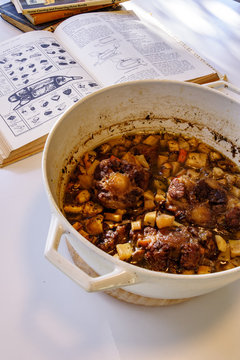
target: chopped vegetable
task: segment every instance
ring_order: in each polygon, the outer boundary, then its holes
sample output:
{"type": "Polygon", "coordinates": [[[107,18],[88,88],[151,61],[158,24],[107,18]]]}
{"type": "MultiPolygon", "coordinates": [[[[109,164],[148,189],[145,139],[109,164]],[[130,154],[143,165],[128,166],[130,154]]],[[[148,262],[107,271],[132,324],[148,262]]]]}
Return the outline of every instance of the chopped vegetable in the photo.
{"type": "Polygon", "coordinates": [[[145,144],[152,146],[156,146],[159,140],[159,136],[155,135],[157,136],[153,135],[151,135],[147,137],[143,142],[145,144]]]}
{"type": "Polygon", "coordinates": [[[85,224],[87,232],[91,235],[97,235],[103,232],[103,217],[102,215],[98,215],[98,216],[90,218],[85,221],[85,224]]]}
{"type": "Polygon", "coordinates": [[[179,148],[180,149],[186,149],[184,150],[188,151],[190,150],[190,146],[188,142],[184,139],[181,137],[180,136],[178,140],[179,148]]]}
{"type": "Polygon", "coordinates": [[[179,145],[177,141],[175,140],[169,140],[168,143],[168,147],[170,152],[180,151],[179,150],[179,145]]]}
{"type": "Polygon", "coordinates": [[[103,211],[103,207],[100,204],[92,202],[93,201],[88,201],[82,205],[82,213],[85,217],[89,217],[94,216],[102,212],[103,211]]]}
{"type": "Polygon", "coordinates": [[[65,205],[64,207],[64,211],[67,213],[72,213],[76,214],[81,213],[83,209],[83,205],[80,206],[76,205],[65,205]]]}
{"type": "Polygon", "coordinates": [[[103,154],[105,154],[110,151],[111,147],[110,144],[106,143],[105,143],[101,145],[100,148],[100,152],[103,154]]]}
{"type": "Polygon", "coordinates": [[[215,235],[215,238],[218,248],[219,251],[224,252],[227,250],[227,244],[223,237],[219,235],[215,235]]]}
{"type": "Polygon", "coordinates": [[[105,218],[106,220],[110,220],[115,222],[119,222],[122,221],[122,214],[110,213],[106,213],[105,211],[105,218]]]}
{"type": "Polygon", "coordinates": [[[144,199],[144,208],[149,210],[155,208],[155,203],[153,199],[144,199]]]}
{"type": "Polygon", "coordinates": [[[165,201],[166,200],[165,196],[166,196],[164,192],[165,191],[163,191],[160,189],[158,189],[154,199],[156,202],[161,203],[165,201]]]}
{"type": "Polygon", "coordinates": [[[136,165],[140,164],[139,160],[138,160],[137,156],[135,156],[129,152],[127,152],[127,154],[126,152],[122,158],[124,160],[130,163],[130,164],[134,164],[136,165]]]}
{"type": "Polygon", "coordinates": [[[146,190],[148,191],[145,191],[143,195],[145,199],[152,200],[154,199],[154,195],[152,191],[150,190],[146,190]]]}
{"type": "Polygon", "coordinates": [[[98,160],[94,160],[94,162],[88,167],[87,172],[88,175],[93,175],[97,166],[98,166],[99,162],[98,160]]]}
{"type": "Polygon", "coordinates": [[[88,169],[94,161],[96,157],[96,152],[94,151],[90,151],[86,153],[85,154],[83,158],[83,159],[86,169],[88,169]]]}
{"type": "Polygon", "coordinates": [[[158,214],[156,218],[156,224],[159,229],[166,227],[169,227],[173,225],[175,218],[174,216],[166,214],[158,214]]]}
{"type": "Polygon", "coordinates": [[[149,212],[145,214],[144,219],[144,225],[146,226],[150,226],[154,227],[155,226],[156,216],[156,211],[151,211],[153,212],[149,212]]]}
{"type": "Polygon", "coordinates": [[[180,149],[178,158],[178,162],[183,163],[186,161],[187,157],[188,151],[184,149],[180,149]]]}
{"type": "Polygon", "coordinates": [[[187,167],[188,166],[197,169],[199,169],[205,167],[207,162],[207,154],[205,153],[199,153],[193,152],[188,154],[188,157],[185,163],[187,167]]]}
{"type": "Polygon", "coordinates": [[[210,151],[209,156],[210,160],[213,161],[220,160],[222,157],[220,153],[214,151],[210,151]]]}
{"type": "Polygon", "coordinates": [[[213,176],[217,179],[218,179],[224,176],[224,172],[221,168],[215,167],[213,169],[213,176]]]}
{"type": "Polygon", "coordinates": [[[167,187],[166,183],[165,182],[160,180],[154,179],[154,185],[156,189],[160,189],[166,191],[167,187]]]}
{"type": "Polygon", "coordinates": [[[116,247],[118,255],[120,260],[129,260],[131,257],[133,253],[133,249],[130,243],[126,243],[122,244],[117,244],[116,247]]]}
{"type": "Polygon", "coordinates": [[[91,196],[89,191],[85,189],[86,190],[81,190],[76,197],[76,199],[79,203],[83,203],[89,200],[90,200],[90,198],[91,196]]]}
{"type": "Polygon", "coordinates": [[[231,257],[233,257],[240,256],[240,240],[229,240],[230,249],[231,257]]]}
{"type": "Polygon", "coordinates": [[[166,163],[168,160],[168,156],[162,155],[158,155],[157,165],[159,169],[164,163],[166,163]]]}
{"type": "Polygon", "coordinates": [[[171,175],[172,167],[171,163],[164,163],[161,168],[161,172],[163,176],[167,178],[171,175]]]}
{"type": "Polygon", "coordinates": [[[93,176],[92,175],[82,174],[78,176],[79,181],[80,185],[83,189],[90,189],[92,185],[93,180],[93,176]]]}
{"type": "Polygon", "coordinates": [[[240,189],[238,187],[234,186],[232,186],[231,191],[232,194],[238,198],[240,198],[240,189]]]}
{"type": "Polygon", "coordinates": [[[201,143],[198,145],[198,150],[202,153],[206,153],[206,154],[210,153],[210,149],[209,146],[205,145],[207,144],[201,143]]]}
{"type": "Polygon", "coordinates": [[[192,138],[188,140],[188,142],[190,146],[191,150],[195,150],[197,148],[198,144],[198,140],[196,138],[192,138]]]}
{"type": "Polygon", "coordinates": [[[131,229],[132,231],[141,230],[142,226],[142,224],[141,220],[136,220],[138,221],[132,221],[131,224],[131,229]]]}
{"type": "Polygon", "coordinates": [[[149,165],[146,159],[145,160],[145,156],[143,154],[141,155],[135,155],[135,157],[137,160],[143,167],[148,168],[149,168],[149,165]]]}
{"type": "Polygon", "coordinates": [[[170,163],[172,168],[171,175],[174,176],[179,172],[180,168],[180,163],[177,161],[172,162],[170,163]]]}
{"type": "Polygon", "coordinates": [[[199,265],[198,272],[196,273],[201,274],[206,274],[211,273],[211,267],[209,266],[201,265],[200,267],[199,265]]]}

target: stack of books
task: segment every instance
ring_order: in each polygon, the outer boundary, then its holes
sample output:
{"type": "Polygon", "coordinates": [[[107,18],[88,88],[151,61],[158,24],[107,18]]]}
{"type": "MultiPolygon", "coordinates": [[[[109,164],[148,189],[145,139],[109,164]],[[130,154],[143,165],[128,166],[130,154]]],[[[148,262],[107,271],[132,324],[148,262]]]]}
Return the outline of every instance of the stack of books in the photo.
{"type": "Polygon", "coordinates": [[[13,0],[0,6],[1,17],[5,20],[21,30],[25,32],[36,30],[43,30],[54,31],[57,25],[66,18],[77,14],[101,10],[116,9],[122,2],[129,1],[127,0],[13,0]]]}

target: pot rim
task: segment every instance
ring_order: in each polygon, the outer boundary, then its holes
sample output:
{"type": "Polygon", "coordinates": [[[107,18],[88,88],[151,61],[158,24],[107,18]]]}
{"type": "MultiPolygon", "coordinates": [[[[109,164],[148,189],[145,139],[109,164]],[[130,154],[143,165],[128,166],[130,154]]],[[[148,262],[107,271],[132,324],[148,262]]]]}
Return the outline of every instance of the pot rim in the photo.
{"type": "Polygon", "coordinates": [[[151,270],[146,269],[126,262],[118,259],[105,252],[90,242],[74,229],[72,225],[68,221],[61,211],[54,198],[51,191],[47,174],[47,162],[48,150],[51,145],[51,139],[55,136],[55,132],[60,125],[71,112],[82,103],[93,97],[98,96],[98,94],[111,91],[111,89],[120,87],[143,84],[160,83],[190,87],[197,87],[200,91],[209,92],[209,94],[214,94],[221,98],[223,97],[234,103],[239,104],[237,100],[229,97],[229,96],[212,88],[195,83],[174,80],[158,79],[154,79],[150,80],[136,80],[125,83],[116,84],[102,88],[86,96],[66,110],[54,124],[49,133],[44,147],[42,159],[42,171],[44,183],[44,187],[51,204],[54,208],[66,233],[73,234],[80,241],[89,248],[98,254],[98,255],[103,257],[114,266],[127,270],[132,273],[137,273],[141,275],[145,278],[150,276],[157,279],[157,278],[161,279],[186,280],[204,281],[208,279],[212,279],[225,278],[231,276],[236,273],[240,272],[240,266],[230,269],[207,274],[175,274],[151,270]]]}

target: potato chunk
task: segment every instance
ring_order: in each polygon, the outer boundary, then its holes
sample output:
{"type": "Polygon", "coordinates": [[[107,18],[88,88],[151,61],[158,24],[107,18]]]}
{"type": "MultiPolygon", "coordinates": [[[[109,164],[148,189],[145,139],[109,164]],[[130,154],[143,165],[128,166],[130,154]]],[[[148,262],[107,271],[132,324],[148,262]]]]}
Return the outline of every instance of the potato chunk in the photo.
{"type": "Polygon", "coordinates": [[[135,155],[135,157],[137,160],[143,167],[148,168],[149,168],[149,165],[144,155],[142,154],[140,155],[135,155]]]}
{"type": "Polygon", "coordinates": [[[91,217],[96,215],[102,212],[103,211],[103,207],[100,205],[91,201],[87,201],[83,206],[82,211],[83,215],[87,217],[91,217]]]}
{"type": "Polygon", "coordinates": [[[86,174],[82,174],[78,176],[79,181],[80,185],[83,189],[90,189],[92,185],[93,181],[93,176],[91,175],[86,174]]]}
{"type": "Polygon", "coordinates": [[[190,146],[188,142],[184,139],[180,137],[178,140],[179,148],[179,149],[183,149],[188,151],[190,150],[190,146]]]}
{"type": "Polygon", "coordinates": [[[190,167],[197,169],[199,169],[205,166],[206,166],[208,156],[207,153],[197,153],[193,152],[188,154],[188,157],[185,164],[190,167]]]}
{"type": "Polygon", "coordinates": [[[240,189],[238,187],[234,186],[232,186],[231,193],[238,198],[240,198],[240,189]]]}
{"type": "Polygon", "coordinates": [[[191,211],[191,220],[196,224],[202,226],[207,226],[212,223],[211,222],[212,217],[211,212],[207,204],[203,203],[201,204],[195,205],[191,211]]]}
{"type": "Polygon", "coordinates": [[[87,232],[91,235],[97,235],[103,232],[103,217],[102,215],[98,215],[98,216],[87,219],[85,223],[86,228],[87,232]]]}
{"type": "Polygon", "coordinates": [[[166,214],[158,214],[156,218],[156,224],[159,229],[166,227],[169,227],[173,225],[175,218],[174,216],[166,214]]]}
{"type": "Polygon", "coordinates": [[[223,237],[219,235],[215,235],[215,238],[217,245],[219,251],[224,252],[227,250],[227,244],[223,237]]]}
{"type": "Polygon", "coordinates": [[[158,155],[157,165],[159,169],[164,163],[166,163],[168,160],[168,156],[162,155],[158,155]]]}
{"type": "Polygon", "coordinates": [[[137,220],[135,221],[131,221],[131,229],[132,231],[141,230],[142,224],[141,220],[137,220]]]}
{"type": "Polygon", "coordinates": [[[210,149],[209,146],[205,145],[207,144],[201,143],[198,145],[198,150],[202,153],[206,153],[206,154],[210,153],[210,149]]]}
{"type": "Polygon", "coordinates": [[[131,244],[129,243],[125,243],[123,244],[117,244],[116,247],[118,255],[120,260],[129,260],[131,257],[133,253],[133,249],[131,244]]]}
{"type": "Polygon", "coordinates": [[[240,256],[240,240],[229,240],[230,249],[231,257],[233,257],[240,256]]]}
{"type": "Polygon", "coordinates": [[[211,268],[210,266],[202,265],[200,267],[199,265],[198,272],[196,273],[201,274],[206,274],[211,273],[211,268]]]}
{"type": "Polygon", "coordinates": [[[83,207],[81,204],[80,206],[74,205],[65,205],[64,207],[64,211],[67,213],[77,214],[82,212],[83,208],[83,207]]]}
{"type": "Polygon", "coordinates": [[[155,135],[150,135],[142,142],[145,144],[152,146],[156,146],[159,140],[159,136],[155,135]]]}
{"type": "Polygon", "coordinates": [[[224,176],[224,172],[221,168],[215,167],[213,169],[213,174],[214,178],[218,179],[224,176]]]}
{"type": "Polygon", "coordinates": [[[96,157],[96,155],[97,155],[95,151],[91,151],[87,152],[84,154],[83,161],[85,165],[86,169],[88,169],[94,161],[96,157]]]}
{"type": "Polygon", "coordinates": [[[144,224],[145,226],[149,226],[153,227],[155,226],[156,216],[156,211],[151,211],[153,212],[149,212],[145,214],[144,219],[144,224]]]}
{"type": "Polygon", "coordinates": [[[163,176],[167,178],[171,175],[172,170],[172,166],[171,163],[164,163],[161,168],[161,172],[163,176]]]}
{"type": "Polygon", "coordinates": [[[105,219],[108,220],[115,221],[113,222],[118,222],[122,221],[122,214],[110,213],[105,213],[104,216],[105,214],[105,219]]]}
{"type": "Polygon", "coordinates": [[[91,196],[89,191],[85,189],[86,190],[81,190],[76,197],[76,200],[81,204],[89,200],[90,200],[90,196],[91,196]]]}
{"type": "Polygon", "coordinates": [[[179,151],[179,145],[177,141],[175,140],[169,140],[168,143],[168,147],[170,152],[179,151]]]}
{"type": "Polygon", "coordinates": [[[96,160],[88,167],[87,172],[88,175],[93,175],[97,166],[98,166],[99,162],[100,161],[96,160]]]}

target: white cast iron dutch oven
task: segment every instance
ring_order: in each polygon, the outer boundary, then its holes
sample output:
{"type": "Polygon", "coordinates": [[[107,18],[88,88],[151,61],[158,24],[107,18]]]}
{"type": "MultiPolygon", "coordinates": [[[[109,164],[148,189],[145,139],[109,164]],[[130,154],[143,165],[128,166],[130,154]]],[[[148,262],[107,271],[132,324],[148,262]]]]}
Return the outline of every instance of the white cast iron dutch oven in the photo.
{"type": "Polygon", "coordinates": [[[128,132],[145,131],[158,131],[162,129],[173,132],[197,137],[223,153],[239,164],[240,156],[238,151],[233,159],[232,152],[233,146],[240,147],[240,104],[215,90],[194,84],[172,81],[152,80],[150,81],[139,81],[112,86],[93,93],[80,101],[64,114],[55,125],[49,135],[45,147],[43,157],[43,168],[44,182],[52,212],[52,217],[45,252],[46,257],[57,267],[75,281],[87,291],[97,291],[120,287],[133,294],[156,299],[177,299],[188,298],[207,293],[224,286],[240,278],[240,267],[217,273],[200,275],[183,275],[169,274],[147,270],[116,259],[93,245],[76,231],[61,213],[63,191],[70,171],[81,154],[111,137],[128,132]],[[63,234],[79,255],[99,276],[95,278],[91,277],[64,257],[57,251],[60,239],[63,234]]]}

